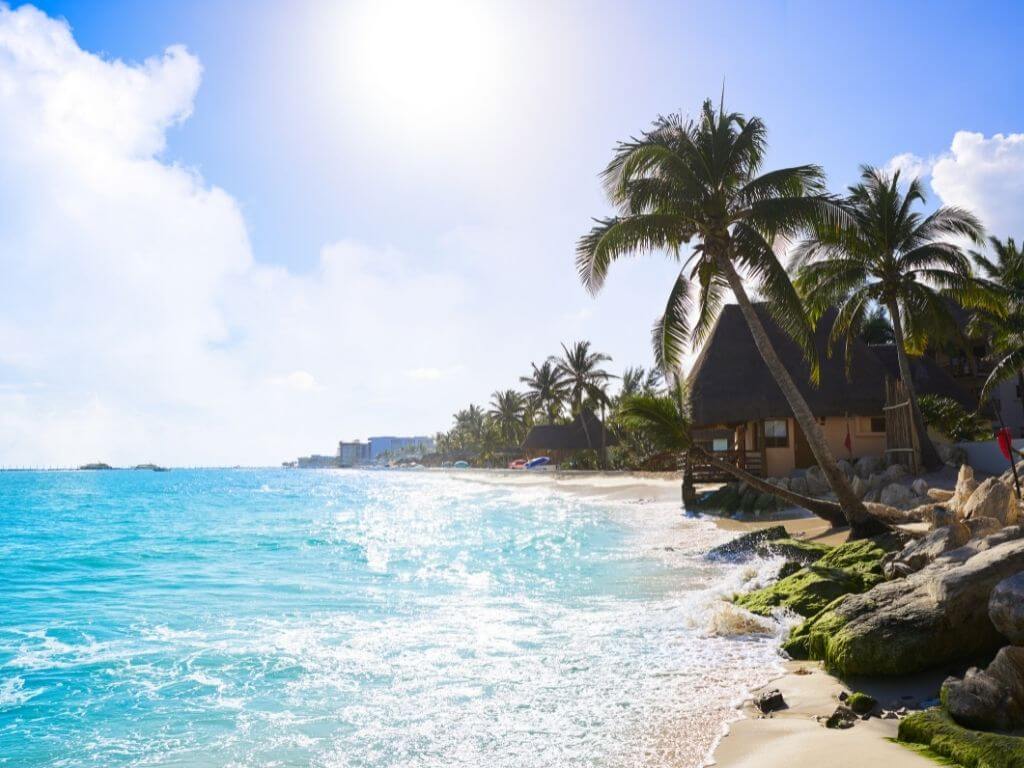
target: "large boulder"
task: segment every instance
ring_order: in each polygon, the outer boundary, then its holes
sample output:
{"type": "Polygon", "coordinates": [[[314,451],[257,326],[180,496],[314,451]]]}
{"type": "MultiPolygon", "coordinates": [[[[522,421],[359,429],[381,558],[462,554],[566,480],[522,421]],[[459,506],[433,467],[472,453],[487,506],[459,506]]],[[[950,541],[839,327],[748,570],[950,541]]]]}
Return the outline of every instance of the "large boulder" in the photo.
{"type": "Polygon", "coordinates": [[[971,538],[977,538],[986,537],[995,533],[1002,529],[1003,525],[997,518],[984,516],[971,518],[963,521],[969,530],[971,538]]]}
{"type": "Polygon", "coordinates": [[[1005,579],[997,584],[990,597],[988,605],[989,617],[996,629],[1014,645],[1024,645],[1024,571],[1005,579]]]}
{"type": "Polygon", "coordinates": [[[935,529],[922,538],[911,542],[893,558],[884,564],[884,575],[889,579],[901,577],[920,570],[943,554],[966,544],[970,537],[970,532],[966,525],[954,521],[951,525],[935,529]]]}
{"type": "Polygon", "coordinates": [[[784,647],[792,655],[822,660],[837,675],[903,675],[995,650],[1004,642],[988,616],[988,599],[995,586],[1005,578],[1024,570],[1024,541],[1019,538],[1023,529],[1016,526],[996,532],[990,541],[981,540],[945,553],[921,570],[902,579],[880,583],[864,594],[852,594],[841,598],[795,630],[784,647]]]}
{"type": "MultiPolygon", "coordinates": [[[[1012,486],[1014,482],[1014,475],[1013,470],[1008,469],[1000,476],[1000,480],[1008,486],[1012,486]]],[[[1017,463],[1016,468],[1018,480],[1024,480],[1024,461],[1022,461],[1017,463]]]]}
{"type": "Polygon", "coordinates": [[[985,670],[973,667],[968,670],[963,679],[949,678],[943,684],[940,697],[944,706],[955,721],[966,727],[988,730],[1012,730],[1024,726],[1024,647],[1008,646],[1001,649],[985,670]]]}
{"type": "Polygon", "coordinates": [[[850,462],[844,459],[839,459],[837,462],[837,466],[848,480],[854,476],[854,467],[850,462]]]}
{"type": "Polygon", "coordinates": [[[775,525],[743,534],[721,545],[714,547],[707,553],[710,558],[733,558],[753,555],[756,551],[759,544],[768,541],[788,538],[788,533],[782,525],[775,525]]]}
{"type": "Polygon", "coordinates": [[[884,467],[881,457],[868,455],[870,456],[864,456],[856,460],[854,468],[856,475],[866,480],[873,474],[881,471],[884,467]]]}
{"type": "Polygon", "coordinates": [[[954,494],[951,500],[949,501],[950,507],[959,513],[962,513],[962,509],[978,486],[974,476],[973,468],[969,464],[964,464],[960,468],[954,494]]]}
{"type": "Polygon", "coordinates": [[[928,493],[929,487],[927,481],[922,478],[918,478],[912,482],[911,488],[913,493],[919,496],[926,497],[928,493]]]}
{"type": "Polygon", "coordinates": [[[997,478],[989,478],[982,482],[971,495],[961,509],[963,516],[968,519],[976,517],[994,517],[1004,525],[1011,525],[1016,523],[1018,515],[1017,504],[1010,487],[997,478]]]}
{"type": "Polygon", "coordinates": [[[756,546],[756,552],[763,557],[783,557],[788,561],[798,563],[802,565],[809,565],[815,563],[832,550],[832,546],[809,541],[787,538],[766,540],[758,542],[756,546]]]}
{"type": "Polygon", "coordinates": [[[831,492],[831,488],[821,468],[816,465],[807,469],[805,477],[807,484],[809,494],[815,496],[823,496],[831,492]]]}
{"type": "Polygon", "coordinates": [[[971,766],[975,768],[1024,768],[1024,739],[1017,736],[983,732],[967,729],[953,721],[948,713],[939,708],[932,708],[911,714],[899,723],[898,737],[900,741],[925,746],[932,755],[948,759],[950,765],[971,766]]]}
{"type": "Polygon", "coordinates": [[[885,471],[886,478],[891,482],[896,482],[906,477],[909,473],[903,465],[899,464],[891,464],[885,471]]]}
{"type": "Polygon", "coordinates": [[[869,490],[876,491],[880,491],[884,486],[888,484],[888,480],[883,471],[879,473],[874,473],[867,479],[869,490]]]}
{"type": "MultiPolygon", "coordinates": [[[[734,603],[754,613],[770,616],[778,607],[787,608],[802,616],[813,616],[838,597],[853,592],[863,592],[882,580],[882,560],[892,551],[896,549],[898,540],[893,534],[880,537],[853,541],[831,548],[811,565],[804,567],[769,586],[735,598],[734,603]]],[[[774,541],[761,546],[786,546],[785,541],[774,541]]]]}
{"type": "Polygon", "coordinates": [[[898,507],[905,505],[913,499],[913,494],[910,489],[905,486],[898,483],[891,483],[883,488],[881,492],[880,499],[881,503],[889,506],[898,507]]]}

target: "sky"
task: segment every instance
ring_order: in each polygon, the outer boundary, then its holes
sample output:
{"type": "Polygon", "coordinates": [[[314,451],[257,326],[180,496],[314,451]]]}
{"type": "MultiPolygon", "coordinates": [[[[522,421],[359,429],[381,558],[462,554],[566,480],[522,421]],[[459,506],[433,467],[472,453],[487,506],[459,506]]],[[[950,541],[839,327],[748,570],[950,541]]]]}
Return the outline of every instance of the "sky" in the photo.
{"type": "Polygon", "coordinates": [[[92,1],[0,5],[0,466],[71,466],[90,461],[187,465],[273,464],[310,452],[334,453],[337,441],[381,434],[431,434],[449,426],[453,412],[510,386],[564,343],[586,338],[613,358],[610,370],[652,363],[648,337],[676,270],[660,256],[620,261],[597,298],[581,289],[573,264],[574,241],[609,209],[596,178],[617,142],[643,131],[659,113],[695,113],[704,98],[725,96],[727,108],[765,119],[771,144],[766,168],[813,161],[825,167],[834,192],[853,182],[863,162],[924,175],[931,202],[967,205],[998,235],[1024,238],[1024,70],[1020,55],[1024,8],[1020,3],[616,2],[468,2],[151,0],[145,3],[92,1]]]}

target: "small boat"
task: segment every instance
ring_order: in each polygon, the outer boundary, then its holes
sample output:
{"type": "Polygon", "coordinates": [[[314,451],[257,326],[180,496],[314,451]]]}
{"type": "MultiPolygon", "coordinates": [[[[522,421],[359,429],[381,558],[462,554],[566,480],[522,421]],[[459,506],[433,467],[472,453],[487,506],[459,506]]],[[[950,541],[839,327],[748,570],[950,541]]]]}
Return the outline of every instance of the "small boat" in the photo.
{"type": "Polygon", "coordinates": [[[469,463],[463,460],[455,461],[452,467],[458,469],[465,469],[470,467],[469,463]]]}
{"type": "Polygon", "coordinates": [[[528,461],[524,459],[520,459],[509,463],[508,468],[511,469],[523,469],[528,461]]]}
{"type": "Polygon", "coordinates": [[[534,469],[541,468],[550,464],[550,458],[546,456],[540,456],[528,461],[524,465],[525,469],[534,469]]]}

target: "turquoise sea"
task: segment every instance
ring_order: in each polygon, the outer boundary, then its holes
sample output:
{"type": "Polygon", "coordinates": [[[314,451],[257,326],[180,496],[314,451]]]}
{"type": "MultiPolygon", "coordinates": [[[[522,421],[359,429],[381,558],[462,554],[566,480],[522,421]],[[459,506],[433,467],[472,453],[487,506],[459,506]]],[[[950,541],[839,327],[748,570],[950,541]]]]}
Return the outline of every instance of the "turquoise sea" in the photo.
{"type": "Polygon", "coordinates": [[[708,522],[685,518],[676,505],[585,500],[546,489],[497,486],[443,473],[267,470],[176,470],[169,472],[5,472],[0,478],[0,763],[19,768],[73,766],[325,767],[442,766],[699,766],[747,688],[767,680],[777,667],[775,636],[737,634],[723,618],[722,596],[763,575],[758,566],[710,563],[702,553],[725,536],[708,522]]]}

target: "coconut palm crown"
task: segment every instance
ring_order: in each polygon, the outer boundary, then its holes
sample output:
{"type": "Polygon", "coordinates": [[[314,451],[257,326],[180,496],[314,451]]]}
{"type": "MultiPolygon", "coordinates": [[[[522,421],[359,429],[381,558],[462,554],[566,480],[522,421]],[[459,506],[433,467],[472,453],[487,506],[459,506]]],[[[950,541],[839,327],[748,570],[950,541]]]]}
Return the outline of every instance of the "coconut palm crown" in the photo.
{"type": "Polygon", "coordinates": [[[995,237],[989,237],[989,245],[995,257],[991,258],[979,252],[972,253],[985,284],[996,298],[994,307],[980,310],[972,321],[975,332],[984,332],[990,338],[994,354],[995,364],[983,387],[982,398],[986,398],[997,384],[1015,375],[1020,376],[1024,368],[1024,247],[1018,247],[1012,237],[1002,241],[995,237]]]}
{"type": "Polygon", "coordinates": [[[554,423],[561,414],[568,396],[568,387],[566,382],[553,361],[549,359],[545,361],[539,366],[531,362],[532,372],[529,376],[523,376],[518,380],[527,386],[526,396],[532,408],[536,411],[544,414],[550,423],[554,423]]]}
{"type": "Polygon", "coordinates": [[[819,226],[813,234],[797,246],[794,256],[797,288],[806,299],[813,319],[832,306],[839,308],[831,334],[831,342],[843,341],[848,351],[850,338],[861,333],[875,306],[885,307],[892,325],[900,372],[910,400],[920,442],[922,462],[931,469],[942,463],[925,430],[910,372],[908,352],[921,351],[929,338],[954,338],[960,333],[951,311],[949,298],[967,307],[979,303],[984,295],[983,286],[974,278],[968,253],[956,241],[963,239],[979,243],[984,230],[976,217],[967,210],[945,205],[927,215],[913,209],[926,198],[919,179],[913,179],[903,191],[899,170],[892,174],[865,165],[860,182],[850,188],[846,203],[850,216],[841,226],[819,226]]]}
{"type": "Polygon", "coordinates": [[[746,290],[741,272],[760,291],[777,323],[804,349],[815,375],[817,370],[812,327],[802,303],[774,249],[775,241],[793,239],[814,225],[840,226],[846,215],[841,205],[825,191],[823,171],[817,165],[802,165],[761,173],[766,147],[767,129],[760,119],[716,109],[708,99],[697,118],[661,117],[640,137],[619,144],[602,176],[606,192],[618,213],[600,220],[577,244],[576,261],[581,282],[593,294],[602,287],[611,263],[623,256],[658,250],[683,263],[652,333],[655,358],[664,371],[676,368],[687,344],[699,345],[708,337],[728,290],[735,296],[763,359],[783,392],[817,460],[857,534],[864,534],[873,523],[840,469],[809,407],[776,353],[746,290]],[[684,260],[683,246],[690,248],[684,260]]]}
{"type": "Polygon", "coordinates": [[[526,418],[527,410],[526,398],[519,392],[510,389],[493,393],[489,413],[492,422],[505,446],[519,445],[525,435],[527,424],[526,418]]]}

